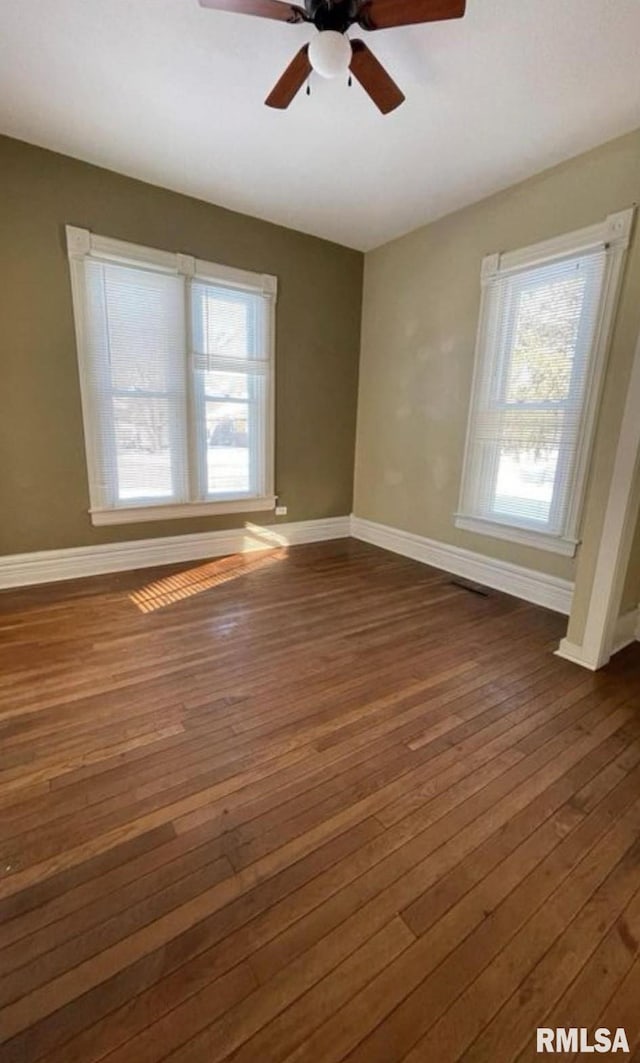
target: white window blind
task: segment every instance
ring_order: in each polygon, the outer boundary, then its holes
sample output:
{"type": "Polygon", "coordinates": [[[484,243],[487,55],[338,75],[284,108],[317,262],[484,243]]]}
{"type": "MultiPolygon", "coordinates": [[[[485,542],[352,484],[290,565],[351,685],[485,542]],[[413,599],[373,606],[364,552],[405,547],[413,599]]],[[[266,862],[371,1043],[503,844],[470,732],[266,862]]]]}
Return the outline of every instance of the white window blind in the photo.
{"type": "Polygon", "coordinates": [[[613,306],[610,280],[621,248],[599,244],[549,257],[542,261],[523,262],[511,268],[499,266],[488,274],[484,288],[460,505],[456,520],[459,526],[569,553],[575,550],[580,504],[594,420],[605,347],[613,306]],[[517,529],[522,535],[509,535],[508,529],[517,529]]]}
{"type": "Polygon", "coordinates": [[[87,258],[84,263],[86,300],[87,359],[86,370],[91,398],[93,435],[96,455],[95,483],[98,504],[103,507],[161,501],[185,502],[188,498],[186,418],[186,383],[184,371],[185,330],[183,280],[177,276],[87,258]]]}
{"type": "Polygon", "coordinates": [[[206,512],[263,509],[273,507],[273,323],[275,287],[274,280],[108,240],[71,228],[69,240],[93,523],[107,523],[206,512]]]}
{"type": "Polygon", "coordinates": [[[233,493],[256,494],[265,480],[268,456],[265,447],[268,436],[266,423],[269,367],[269,332],[264,299],[239,291],[196,280],[192,286],[193,357],[198,431],[206,435],[206,444],[198,448],[199,453],[206,454],[206,463],[200,471],[203,495],[211,497],[233,493]]]}

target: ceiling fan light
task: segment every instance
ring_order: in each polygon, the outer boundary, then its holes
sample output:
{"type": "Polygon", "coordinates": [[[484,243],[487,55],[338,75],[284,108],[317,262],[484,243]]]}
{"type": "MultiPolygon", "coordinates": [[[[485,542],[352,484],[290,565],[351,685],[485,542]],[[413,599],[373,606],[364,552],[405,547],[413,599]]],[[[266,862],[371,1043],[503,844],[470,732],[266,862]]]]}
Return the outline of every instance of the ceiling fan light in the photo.
{"type": "Polygon", "coordinates": [[[349,69],[352,56],[352,49],[350,41],[345,35],[332,30],[327,30],[318,33],[309,44],[308,57],[312,67],[319,75],[325,78],[333,78],[345,75],[349,69]]]}

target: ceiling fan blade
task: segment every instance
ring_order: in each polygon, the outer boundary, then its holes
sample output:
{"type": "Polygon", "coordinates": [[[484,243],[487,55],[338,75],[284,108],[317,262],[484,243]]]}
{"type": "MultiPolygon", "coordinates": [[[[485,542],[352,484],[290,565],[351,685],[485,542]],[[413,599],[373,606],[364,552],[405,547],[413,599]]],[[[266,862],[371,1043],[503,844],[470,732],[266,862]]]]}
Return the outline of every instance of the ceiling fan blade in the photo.
{"type": "Polygon", "coordinates": [[[308,21],[307,13],[295,4],[285,3],[280,0],[198,0],[201,6],[207,8],[226,11],[294,23],[308,21]]]}
{"type": "Polygon", "coordinates": [[[366,0],[358,12],[357,20],[361,27],[368,30],[374,30],[427,22],[459,18],[465,15],[466,0],[366,0]]]}
{"type": "Polygon", "coordinates": [[[352,40],[352,58],[350,66],[351,71],[379,109],[384,114],[391,112],[404,102],[405,96],[364,42],[359,40],[352,40]]]}
{"type": "Polygon", "coordinates": [[[279,109],[286,109],[290,104],[310,74],[312,69],[308,56],[308,45],[305,45],[296,55],[283,74],[265,101],[267,106],[279,109]]]}

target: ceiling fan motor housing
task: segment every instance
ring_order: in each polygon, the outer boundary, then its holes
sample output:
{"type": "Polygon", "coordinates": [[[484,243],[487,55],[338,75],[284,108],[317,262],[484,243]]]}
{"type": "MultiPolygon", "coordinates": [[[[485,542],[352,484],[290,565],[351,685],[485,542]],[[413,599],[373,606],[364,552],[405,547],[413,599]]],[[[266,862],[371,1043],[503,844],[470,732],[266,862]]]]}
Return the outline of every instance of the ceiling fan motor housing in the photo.
{"type": "Polygon", "coordinates": [[[305,0],[305,9],[310,19],[319,31],[331,30],[340,33],[345,33],[353,22],[357,20],[358,10],[362,5],[360,0],[338,0],[334,3],[329,0],[305,0]]]}

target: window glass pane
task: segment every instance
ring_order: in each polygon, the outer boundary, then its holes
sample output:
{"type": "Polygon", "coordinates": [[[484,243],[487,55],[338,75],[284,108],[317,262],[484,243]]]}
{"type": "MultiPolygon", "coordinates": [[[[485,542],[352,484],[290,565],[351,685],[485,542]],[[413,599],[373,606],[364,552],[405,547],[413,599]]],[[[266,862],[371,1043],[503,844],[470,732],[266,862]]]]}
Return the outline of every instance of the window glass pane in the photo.
{"type": "Polygon", "coordinates": [[[497,517],[523,518],[534,521],[548,522],[550,516],[554,485],[558,460],[558,449],[541,452],[524,448],[518,451],[510,450],[500,452],[493,510],[497,517]]]}
{"type": "Polygon", "coordinates": [[[232,291],[196,281],[193,286],[194,326],[194,339],[196,350],[202,354],[217,358],[248,359],[263,357],[265,353],[259,350],[258,331],[258,316],[261,297],[252,294],[232,291]]]}
{"type": "Polygon", "coordinates": [[[233,373],[214,371],[207,371],[203,373],[205,395],[209,398],[222,398],[245,399],[249,398],[248,387],[248,375],[244,373],[233,373]]]}
{"type": "Polygon", "coordinates": [[[88,297],[88,328],[91,354],[90,377],[96,417],[95,438],[99,441],[100,487],[107,505],[158,500],[183,501],[187,496],[186,453],[187,446],[186,369],[187,361],[183,279],[175,275],[98,260],[88,260],[85,265],[88,297]]]}
{"type": "Polygon", "coordinates": [[[269,363],[270,331],[267,327],[269,304],[261,294],[232,290],[197,278],[192,285],[192,320],[194,391],[197,398],[198,433],[201,449],[201,490],[209,497],[221,497],[225,495],[260,495],[265,493],[268,472],[270,368],[269,363]]]}
{"type": "Polygon", "coordinates": [[[133,397],[126,397],[113,400],[117,472],[117,488],[119,501],[171,497],[173,493],[169,414],[169,404],[166,399],[133,397]]]}
{"type": "Polygon", "coordinates": [[[523,288],[516,297],[515,319],[512,331],[512,343],[505,383],[505,401],[513,404],[539,401],[562,402],[569,396],[585,290],[585,271],[577,268],[571,275],[523,288]]]}
{"type": "Polygon", "coordinates": [[[197,263],[209,278],[187,276],[180,258],[82,232],[86,251],[78,255],[75,229],[68,232],[78,337],[85,435],[92,513],[162,503],[191,503],[245,496],[265,497],[273,494],[272,374],[275,279],[220,267],[221,279],[215,279],[217,266],[197,263]]]}
{"type": "Polygon", "coordinates": [[[239,404],[211,401],[206,401],[207,460],[207,481],[209,494],[249,493],[251,484],[250,465],[250,406],[246,403],[239,404]]]}
{"type": "Polygon", "coordinates": [[[475,382],[469,426],[460,515],[560,536],[576,533],[568,528],[576,480],[587,389],[607,257],[604,249],[596,250],[498,274],[488,282],[484,298],[475,382]]]}
{"type": "Polygon", "coordinates": [[[497,472],[492,502],[492,510],[495,516],[502,519],[510,517],[517,521],[549,522],[562,444],[565,415],[562,409],[542,410],[526,408],[518,411],[510,408],[501,414],[499,435],[502,442],[498,452],[497,472]]]}
{"type": "Polygon", "coordinates": [[[173,277],[112,265],[104,267],[104,288],[106,323],[108,334],[111,377],[113,389],[165,392],[171,390],[176,357],[183,358],[183,353],[179,348],[183,342],[181,324],[176,312],[176,298],[180,298],[180,288],[173,277]]]}

